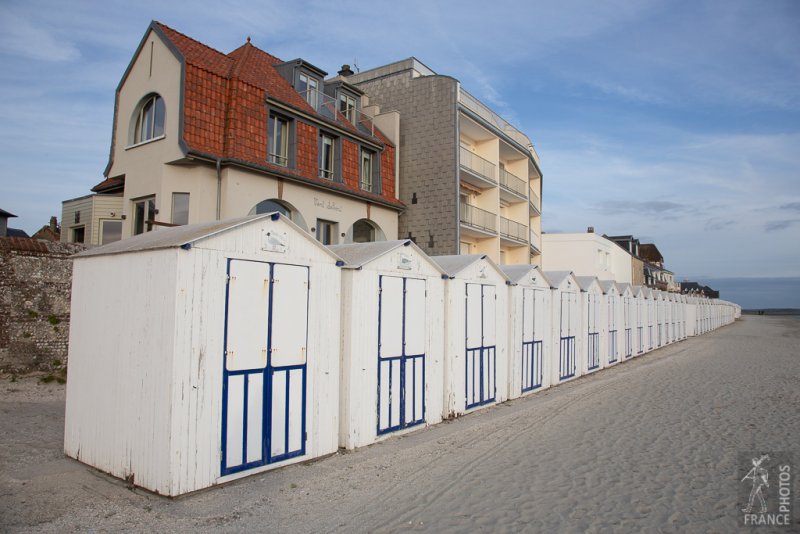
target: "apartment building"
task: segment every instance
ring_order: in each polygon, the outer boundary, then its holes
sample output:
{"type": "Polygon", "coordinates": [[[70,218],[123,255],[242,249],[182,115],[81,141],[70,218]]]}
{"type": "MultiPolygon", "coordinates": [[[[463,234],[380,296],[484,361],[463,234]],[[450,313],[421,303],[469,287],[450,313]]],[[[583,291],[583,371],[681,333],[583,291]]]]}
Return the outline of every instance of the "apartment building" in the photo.
{"type": "Polygon", "coordinates": [[[621,283],[634,284],[634,258],[632,254],[604,236],[598,235],[591,226],[585,233],[543,233],[542,238],[542,269],[548,271],[571,271],[577,276],[592,276],[604,280],[613,280],[621,283]]]}
{"type": "Polygon", "coordinates": [[[429,254],[438,255],[483,253],[500,264],[539,263],[541,247],[541,199],[542,177],[538,156],[529,137],[509,123],[465,90],[457,79],[434,72],[414,57],[344,77],[347,81],[367,93],[371,101],[383,109],[399,111],[401,116],[399,148],[400,174],[399,198],[407,206],[399,221],[399,237],[412,239],[429,254]]]}
{"type": "Polygon", "coordinates": [[[74,203],[82,203],[81,221],[92,221],[92,243],[108,243],[103,225],[121,239],[167,226],[217,220],[278,210],[326,244],[397,239],[397,218],[404,205],[397,198],[396,142],[399,134],[399,113],[381,113],[360,90],[342,79],[325,80],[327,73],[302,58],[285,62],[257,48],[250,40],[227,55],[158,22],[151,23],[117,87],[112,142],[104,183],[122,184],[121,198],[113,211],[103,204],[101,217],[91,211],[100,196],[67,200],[62,218],[71,227],[64,234],[66,240],[79,236],[88,242],[86,230],[77,229],[74,203]]]}

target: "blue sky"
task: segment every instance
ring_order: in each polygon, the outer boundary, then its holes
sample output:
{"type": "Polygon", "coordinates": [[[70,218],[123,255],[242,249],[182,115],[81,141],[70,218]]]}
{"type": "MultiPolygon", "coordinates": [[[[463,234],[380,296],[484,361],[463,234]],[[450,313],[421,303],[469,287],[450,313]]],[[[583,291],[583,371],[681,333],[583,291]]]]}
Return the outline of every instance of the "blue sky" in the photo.
{"type": "Polygon", "coordinates": [[[114,90],[150,20],[155,19],[227,53],[251,37],[254,44],[283,59],[301,57],[334,74],[343,62],[365,69],[414,55],[437,72],[459,78],[463,86],[529,135],[541,157],[544,180],[542,225],[545,231],[584,231],[589,225],[606,234],[632,234],[657,245],[679,278],[800,276],[800,1],[678,1],[446,2],[269,2],[70,2],[68,11],[61,2],[4,0],[0,5],[0,155],[4,164],[0,179],[0,207],[20,216],[11,225],[32,232],[60,212],[60,200],[83,195],[101,179],[109,150],[114,90]]]}

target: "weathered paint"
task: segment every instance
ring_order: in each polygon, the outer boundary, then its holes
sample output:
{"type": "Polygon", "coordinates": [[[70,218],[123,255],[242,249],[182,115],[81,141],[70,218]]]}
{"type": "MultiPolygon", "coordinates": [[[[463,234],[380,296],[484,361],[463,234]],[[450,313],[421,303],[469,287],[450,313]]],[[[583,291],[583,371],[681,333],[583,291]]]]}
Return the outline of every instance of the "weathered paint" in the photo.
{"type": "Polygon", "coordinates": [[[170,248],[76,258],[73,284],[72,315],[65,432],[65,453],[120,478],[132,478],[134,484],[165,495],[178,495],[260,471],[336,452],[338,441],[339,345],[329,341],[339,336],[340,273],[335,257],[285,218],[261,217],[248,224],[208,237],[183,248],[170,248]],[[221,476],[223,373],[227,273],[228,259],[309,266],[309,333],[307,345],[306,432],[305,455],[225,476],[221,476]],[[262,250],[269,232],[286,244],[283,252],[262,250]]]}
{"type": "Polygon", "coordinates": [[[350,449],[370,444],[382,438],[441,422],[444,378],[444,283],[441,270],[415,245],[409,242],[353,268],[342,269],[341,384],[339,446],[350,449]],[[401,366],[406,368],[401,382],[401,366]]]}

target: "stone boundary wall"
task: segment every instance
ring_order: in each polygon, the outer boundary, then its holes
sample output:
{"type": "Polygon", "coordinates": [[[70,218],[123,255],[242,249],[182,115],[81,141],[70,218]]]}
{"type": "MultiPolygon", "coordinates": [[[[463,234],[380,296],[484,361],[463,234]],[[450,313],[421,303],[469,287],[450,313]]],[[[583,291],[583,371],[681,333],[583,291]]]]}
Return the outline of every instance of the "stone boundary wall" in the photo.
{"type": "Polygon", "coordinates": [[[85,249],[85,245],[55,242],[26,238],[0,238],[0,374],[21,374],[33,372],[63,372],[66,368],[68,346],[72,263],[71,256],[85,249]]]}

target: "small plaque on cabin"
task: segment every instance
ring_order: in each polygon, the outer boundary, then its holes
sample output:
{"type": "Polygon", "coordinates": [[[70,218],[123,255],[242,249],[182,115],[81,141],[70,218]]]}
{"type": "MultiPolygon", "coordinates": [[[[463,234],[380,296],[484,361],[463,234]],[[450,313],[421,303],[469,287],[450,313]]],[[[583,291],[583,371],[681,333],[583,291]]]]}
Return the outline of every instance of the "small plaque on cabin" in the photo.
{"type": "Polygon", "coordinates": [[[262,234],[262,244],[261,249],[264,251],[281,253],[285,253],[288,249],[288,238],[286,232],[264,231],[262,234]]]}

